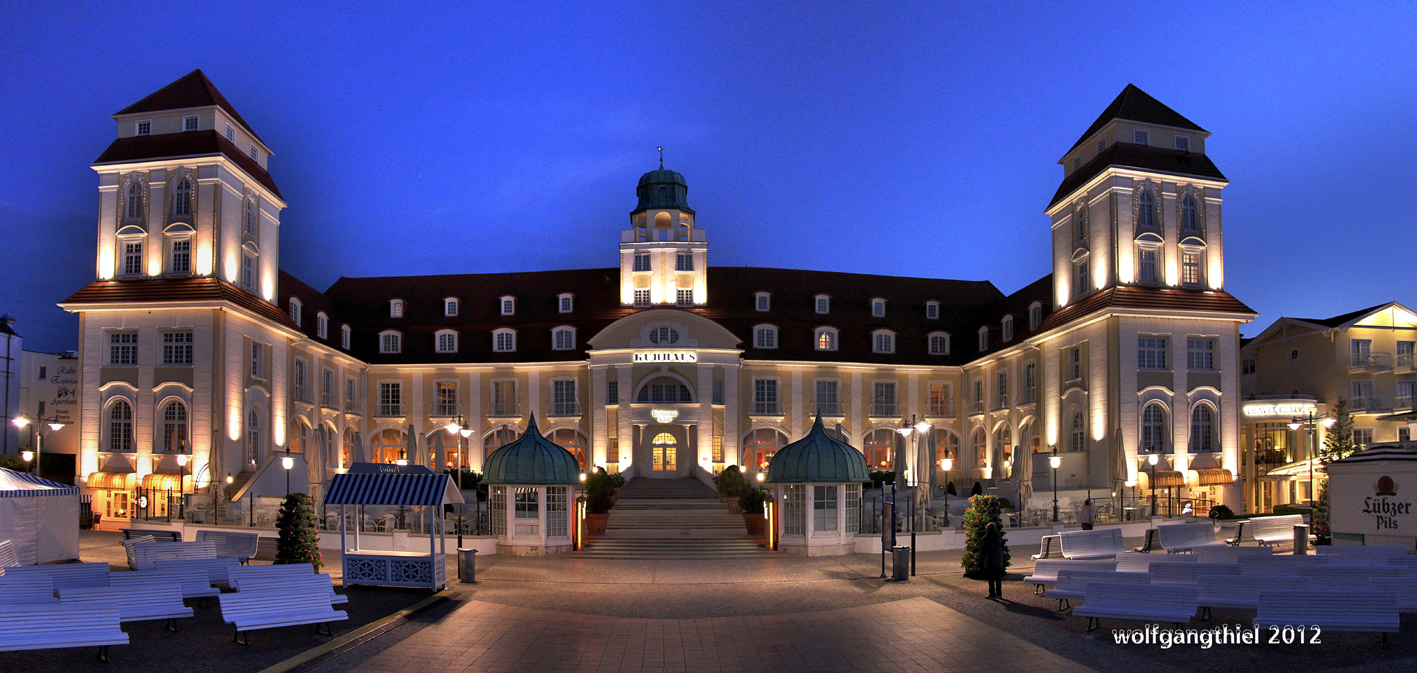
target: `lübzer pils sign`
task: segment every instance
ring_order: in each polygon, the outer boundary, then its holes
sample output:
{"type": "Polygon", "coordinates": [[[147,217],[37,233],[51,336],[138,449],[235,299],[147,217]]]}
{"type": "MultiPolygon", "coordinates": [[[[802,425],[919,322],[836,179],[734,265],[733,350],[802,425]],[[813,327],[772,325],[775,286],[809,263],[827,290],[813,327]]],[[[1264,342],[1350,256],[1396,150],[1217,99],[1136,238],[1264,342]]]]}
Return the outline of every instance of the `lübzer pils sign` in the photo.
{"type": "Polygon", "coordinates": [[[1417,456],[1396,455],[1393,460],[1340,460],[1328,465],[1329,524],[1336,540],[1345,535],[1377,536],[1378,540],[1367,544],[1394,544],[1392,538],[1410,538],[1417,537],[1417,462],[1417,456]]]}
{"type": "Polygon", "coordinates": [[[1396,531],[1406,527],[1406,520],[1413,514],[1413,503],[1408,499],[1397,497],[1397,482],[1391,476],[1383,475],[1377,479],[1373,486],[1374,496],[1365,497],[1362,513],[1373,517],[1374,527],[1373,532],[1383,532],[1396,531]]]}

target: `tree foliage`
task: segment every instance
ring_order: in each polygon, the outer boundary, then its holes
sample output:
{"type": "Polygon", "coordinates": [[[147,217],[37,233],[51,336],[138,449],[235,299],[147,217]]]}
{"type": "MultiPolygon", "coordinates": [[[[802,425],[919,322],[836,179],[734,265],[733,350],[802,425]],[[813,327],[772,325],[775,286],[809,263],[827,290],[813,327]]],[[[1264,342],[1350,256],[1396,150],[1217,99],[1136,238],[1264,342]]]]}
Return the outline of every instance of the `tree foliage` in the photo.
{"type": "Polygon", "coordinates": [[[1351,414],[1348,410],[1347,400],[1340,397],[1334,408],[1335,423],[1326,432],[1322,448],[1319,452],[1320,463],[1327,465],[1347,457],[1359,450],[1359,446],[1353,441],[1353,430],[1354,422],[1351,414]]]}
{"type": "MultiPolygon", "coordinates": [[[[996,496],[975,495],[969,498],[969,505],[964,514],[964,527],[966,534],[966,547],[961,562],[967,576],[976,576],[985,568],[981,545],[987,523],[995,522],[1002,536],[1005,530],[1001,517],[1002,503],[1000,498],[996,496]]],[[[1005,535],[1003,558],[1003,564],[1006,569],[1010,564],[1010,555],[1005,535]]]]}
{"type": "Polygon", "coordinates": [[[286,496],[277,520],[278,536],[276,564],[290,564],[311,563],[317,572],[323,567],[323,561],[318,545],[318,534],[312,500],[306,493],[291,493],[286,496]]]}

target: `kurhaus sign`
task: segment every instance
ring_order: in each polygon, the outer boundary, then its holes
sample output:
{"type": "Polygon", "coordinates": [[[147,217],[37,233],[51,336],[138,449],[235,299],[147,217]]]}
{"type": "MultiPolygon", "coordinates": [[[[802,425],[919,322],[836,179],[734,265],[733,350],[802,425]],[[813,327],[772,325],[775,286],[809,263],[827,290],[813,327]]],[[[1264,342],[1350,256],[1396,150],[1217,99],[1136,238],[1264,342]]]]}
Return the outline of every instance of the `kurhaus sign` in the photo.
{"type": "Polygon", "coordinates": [[[1317,413],[1317,403],[1309,400],[1267,400],[1263,401],[1248,401],[1241,404],[1242,412],[1244,416],[1252,418],[1290,418],[1304,416],[1310,413],[1317,413]]]}
{"type": "Polygon", "coordinates": [[[633,353],[633,363],[638,364],[660,364],[683,363],[697,363],[697,353],[690,351],[641,351],[633,353]]]}

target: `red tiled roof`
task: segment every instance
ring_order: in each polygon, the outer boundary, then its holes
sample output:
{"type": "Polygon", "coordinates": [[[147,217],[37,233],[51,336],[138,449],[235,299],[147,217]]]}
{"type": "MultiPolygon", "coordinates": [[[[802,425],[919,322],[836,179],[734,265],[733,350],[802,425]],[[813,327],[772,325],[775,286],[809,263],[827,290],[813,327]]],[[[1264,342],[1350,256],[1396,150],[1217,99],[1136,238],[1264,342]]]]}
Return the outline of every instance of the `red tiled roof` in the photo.
{"type": "Polygon", "coordinates": [[[1111,166],[1120,166],[1173,174],[1189,175],[1220,180],[1228,180],[1205,154],[1119,142],[1109,147],[1093,159],[1066,177],[1058,188],[1049,204],[1050,208],[1111,166]]]}
{"type": "Polygon", "coordinates": [[[1097,292],[1076,303],[1055,312],[1043,320],[1041,331],[1051,330],[1105,309],[1149,309],[1185,312],[1228,313],[1251,316],[1259,315],[1255,311],[1226,292],[1190,290],[1171,288],[1120,286],[1097,292]]]}
{"type": "Polygon", "coordinates": [[[234,163],[254,179],[281,198],[279,190],[268,172],[255,160],[251,158],[215,130],[206,130],[176,133],[118,138],[94,161],[94,165],[172,158],[222,155],[234,163]]]}
{"type": "Polygon", "coordinates": [[[235,305],[289,329],[297,329],[286,313],[255,295],[216,278],[162,278],[151,279],[112,281],[95,281],[85,286],[65,300],[60,304],[147,303],[172,302],[203,302],[222,301],[235,305]]]}
{"type": "Polygon", "coordinates": [[[114,116],[121,115],[212,106],[220,107],[249,132],[260,140],[255,132],[199,68],[118,112],[114,116]]]}

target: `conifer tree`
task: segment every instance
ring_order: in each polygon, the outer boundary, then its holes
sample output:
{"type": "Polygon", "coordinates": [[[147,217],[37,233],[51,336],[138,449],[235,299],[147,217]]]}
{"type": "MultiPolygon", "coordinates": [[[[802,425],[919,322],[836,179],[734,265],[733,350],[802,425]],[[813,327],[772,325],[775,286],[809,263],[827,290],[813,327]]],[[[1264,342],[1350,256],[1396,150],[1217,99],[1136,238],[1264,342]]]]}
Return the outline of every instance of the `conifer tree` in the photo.
{"type": "Polygon", "coordinates": [[[276,564],[287,564],[310,563],[318,573],[324,564],[318,545],[318,533],[311,498],[303,493],[291,493],[286,496],[277,520],[278,540],[276,564]]]}

